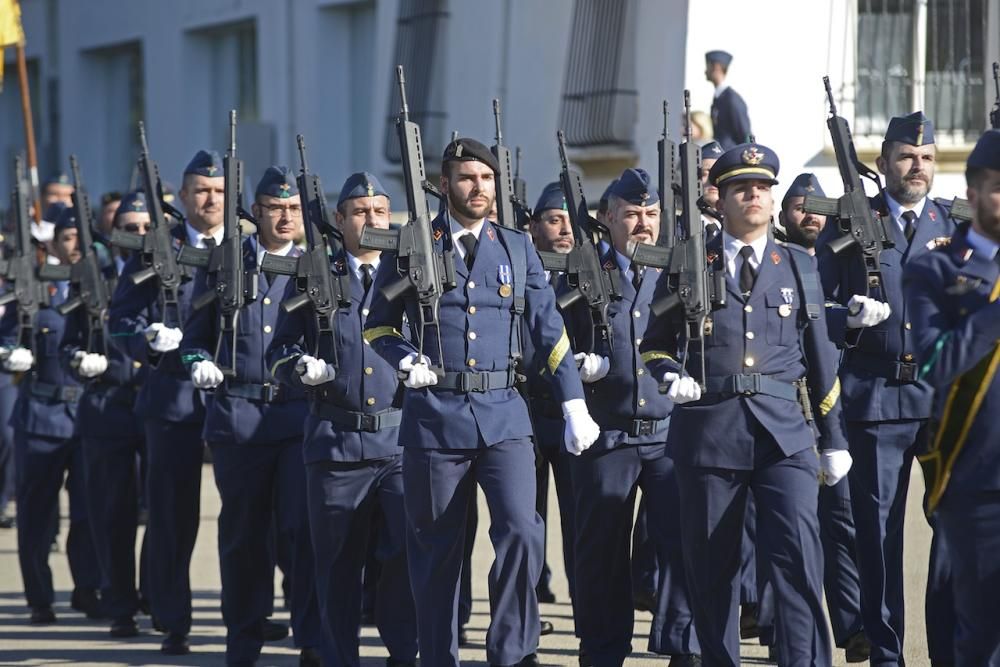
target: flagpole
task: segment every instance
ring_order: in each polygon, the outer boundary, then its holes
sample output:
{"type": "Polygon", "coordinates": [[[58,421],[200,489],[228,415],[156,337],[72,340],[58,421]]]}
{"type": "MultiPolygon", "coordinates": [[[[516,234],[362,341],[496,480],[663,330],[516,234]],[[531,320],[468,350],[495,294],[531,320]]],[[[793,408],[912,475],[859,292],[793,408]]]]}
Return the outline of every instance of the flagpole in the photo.
{"type": "Polygon", "coordinates": [[[34,204],[34,218],[37,225],[41,220],[41,207],[39,187],[38,166],[30,98],[24,43],[23,39],[16,44],[16,53],[18,73],[21,95],[21,103],[24,122],[25,136],[27,148],[27,157],[31,186],[31,197],[34,204]]]}

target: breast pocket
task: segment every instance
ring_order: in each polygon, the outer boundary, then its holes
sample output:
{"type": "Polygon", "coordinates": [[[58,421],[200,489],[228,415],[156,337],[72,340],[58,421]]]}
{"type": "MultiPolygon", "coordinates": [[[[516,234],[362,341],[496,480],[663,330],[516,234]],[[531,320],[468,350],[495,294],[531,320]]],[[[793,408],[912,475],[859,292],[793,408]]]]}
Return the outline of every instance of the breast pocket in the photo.
{"type": "Polygon", "coordinates": [[[801,306],[798,290],[791,288],[779,288],[765,294],[765,300],[767,309],[766,342],[772,345],[789,346],[795,344],[798,338],[799,311],[801,306]]]}

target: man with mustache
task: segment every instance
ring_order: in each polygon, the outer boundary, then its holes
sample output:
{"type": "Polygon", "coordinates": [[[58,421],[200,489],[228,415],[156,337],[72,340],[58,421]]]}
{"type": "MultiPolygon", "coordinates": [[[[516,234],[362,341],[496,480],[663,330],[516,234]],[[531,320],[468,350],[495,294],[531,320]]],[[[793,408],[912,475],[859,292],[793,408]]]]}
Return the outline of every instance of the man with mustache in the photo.
{"type": "MultiPolygon", "coordinates": [[[[955,228],[947,210],[929,197],[935,173],[936,155],[933,123],[919,110],[907,116],[891,118],[876,165],[885,176],[885,193],[872,200],[873,209],[880,214],[893,246],[880,253],[882,288],[870,290],[860,254],[855,248],[835,255],[826,244],[840,233],[837,225],[828,225],[817,239],[817,258],[826,300],[848,307],[827,309],[831,337],[844,351],[840,370],[847,433],[855,463],[849,482],[857,536],[857,555],[864,626],[872,644],[872,665],[902,665],[904,632],[903,523],[912,462],[918,444],[926,438],[933,394],[931,386],[919,380],[919,360],[912,323],[902,295],[902,275],[906,263],[933,248],[935,238],[949,238],[955,228]]],[[[947,584],[947,557],[936,534],[932,542],[926,607],[928,647],[932,662],[951,660],[954,622],[947,584]]]]}
{"type": "Polygon", "coordinates": [[[638,349],[650,320],[650,301],[660,272],[631,264],[631,257],[637,244],[656,244],[660,231],[659,194],[645,169],[626,169],[609,191],[607,222],[613,247],[603,248],[602,264],[619,272],[622,297],[609,307],[613,335],[610,347],[603,343],[577,353],[589,406],[601,428],[601,436],[589,451],[570,462],[575,516],[575,613],[581,644],[581,665],[620,667],[631,652],[634,616],[631,575],[630,549],[636,491],[640,488],[646,501],[646,525],[659,573],[648,649],[671,657],[671,666],[700,664],[699,649],[688,600],[678,534],[679,512],[673,462],[667,452],[666,440],[672,403],[659,393],[657,380],[648,374],[638,349]]]}

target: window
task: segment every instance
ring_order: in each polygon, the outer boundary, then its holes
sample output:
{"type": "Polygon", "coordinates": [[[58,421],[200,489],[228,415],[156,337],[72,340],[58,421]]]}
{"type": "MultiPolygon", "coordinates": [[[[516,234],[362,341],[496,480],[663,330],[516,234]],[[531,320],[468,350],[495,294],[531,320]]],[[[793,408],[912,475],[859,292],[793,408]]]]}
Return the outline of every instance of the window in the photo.
{"type": "Polygon", "coordinates": [[[258,121],[258,70],[256,28],[255,21],[252,19],[196,31],[186,56],[192,64],[188,69],[192,73],[192,90],[204,89],[204,98],[197,94],[191,97],[206,100],[205,116],[211,124],[210,145],[222,150],[229,144],[229,111],[236,108],[238,125],[258,121]]]}
{"type": "Polygon", "coordinates": [[[890,118],[921,109],[934,121],[939,143],[960,144],[973,142],[986,126],[988,72],[991,66],[987,58],[989,28],[988,13],[997,10],[997,0],[858,0],[857,63],[857,100],[855,110],[855,130],[858,135],[879,136],[883,134],[890,118]]]}
{"type": "Polygon", "coordinates": [[[577,0],[574,7],[568,59],[559,125],[564,130],[568,144],[576,147],[605,146],[631,147],[637,116],[638,95],[635,78],[635,60],[636,16],[634,0],[577,0]]]}

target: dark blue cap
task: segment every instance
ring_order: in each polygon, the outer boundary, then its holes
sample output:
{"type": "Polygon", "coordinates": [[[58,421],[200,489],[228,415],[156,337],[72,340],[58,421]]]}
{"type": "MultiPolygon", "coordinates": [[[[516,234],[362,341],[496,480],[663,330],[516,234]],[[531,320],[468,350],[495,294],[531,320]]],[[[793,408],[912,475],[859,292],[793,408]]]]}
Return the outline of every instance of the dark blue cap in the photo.
{"type": "Polygon", "coordinates": [[[447,145],[444,151],[442,160],[443,164],[454,161],[478,161],[487,165],[495,172],[499,172],[499,163],[489,148],[477,140],[469,138],[458,138],[447,145]]]}
{"type": "Polygon", "coordinates": [[[599,203],[599,210],[603,211],[607,210],[609,196],[613,189],[616,185],[619,179],[615,179],[610,182],[602,194],[599,203]]]}
{"type": "Polygon", "coordinates": [[[54,202],[47,207],[41,217],[42,220],[47,222],[54,223],[58,220],[63,211],[68,206],[62,202],[54,202]]]}
{"type": "Polygon", "coordinates": [[[1000,171],[1000,130],[996,129],[989,129],[979,139],[967,160],[967,168],[982,168],[1000,171]]]}
{"type": "Polygon", "coordinates": [[[211,151],[199,150],[187,165],[184,171],[184,175],[192,174],[210,177],[220,177],[224,176],[222,159],[217,151],[211,151]]]}
{"type": "Polygon", "coordinates": [[[69,228],[76,228],[77,224],[76,207],[65,207],[60,213],[58,218],[55,222],[54,227],[54,234],[58,234],[62,230],[69,228]]]}
{"type": "Polygon", "coordinates": [[[758,143],[746,143],[734,147],[724,153],[711,168],[709,174],[709,182],[716,186],[742,180],[761,180],[769,182],[773,185],[777,183],[776,177],[779,171],[780,163],[776,153],[771,149],[758,143]]]}
{"type": "Polygon", "coordinates": [[[289,198],[299,194],[294,176],[286,166],[277,165],[268,167],[258,184],[255,191],[255,198],[262,196],[269,196],[279,198],[289,198]]]}
{"type": "Polygon", "coordinates": [[[706,143],[701,147],[703,159],[717,159],[721,157],[724,151],[722,147],[718,142],[713,140],[706,143]]]}
{"type": "Polygon", "coordinates": [[[644,206],[649,206],[659,202],[659,197],[657,189],[650,176],[645,170],[638,168],[626,168],[609,189],[608,195],[618,197],[629,203],[644,206]]]}
{"type": "Polygon", "coordinates": [[[128,193],[123,197],[115,214],[115,218],[123,214],[135,212],[148,212],[145,194],[141,191],[137,190],[128,193]]]}
{"type": "Polygon", "coordinates": [[[44,182],[42,186],[43,188],[49,185],[73,185],[67,174],[60,172],[50,175],[44,182]]]}
{"type": "Polygon", "coordinates": [[[922,146],[934,143],[934,127],[932,121],[924,115],[922,111],[918,111],[906,116],[891,118],[884,138],[885,142],[893,141],[916,146],[922,146]]]}
{"type": "Polygon", "coordinates": [[[733,55],[723,50],[712,50],[705,54],[706,63],[710,63],[719,62],[725,69],[729,66],[733,58],[733,55]]]}
{"type": "Polygon", "coordinates": [[[797,176],[787,190],[782,200],[782,207],[790,197],[811,195],[824,197],[825,194],[815,175],[811,173],[802,173],[797,176]]]}
{"type": "Polygon", "coordinates": [[[345,201],[349,199],[361,197],[372,197],[381,195],[388,197],[388,194],[377,178],[372,174],[368,172],[357,172],[348,177],[341,190],[337,203],[339,209],[345,201]]]}
{"type": "Polygon", "coordinates": [[[560,182],[553,182],[546,185],[542,191],[533,210],[537,218],[543,210],[554,209],[567,210],[567,203],[560,182]]]}

